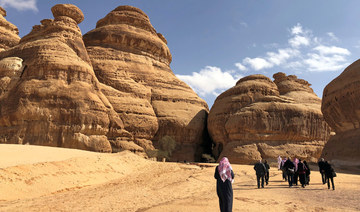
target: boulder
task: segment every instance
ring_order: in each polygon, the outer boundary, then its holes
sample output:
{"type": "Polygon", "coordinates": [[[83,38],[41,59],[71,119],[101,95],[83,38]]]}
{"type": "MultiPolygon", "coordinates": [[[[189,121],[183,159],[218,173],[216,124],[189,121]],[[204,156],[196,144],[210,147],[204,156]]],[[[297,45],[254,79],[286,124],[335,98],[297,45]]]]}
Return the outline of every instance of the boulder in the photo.
{"type": "Polygon", "coordinates": [[[152,143],[156,146],[156,142],[165,136],[169,136],[176,140],[177,146],[171,160],[175,161],[182,160],[199,160],[202,152],[201,146],[204,141],[204,134],[208,109],[206,102],[200,98],[190,87],[176,77],[170,68],[172,57],[165,38],[162,34],[156,32],[147,15],[139,9],[131,6],[119,6],[97,22],[96,28],[87,33],[83,37],[93,67],[97,77],[102,84],[101,90],[109,100],[116,112],[123,121],[125,129],[134,135],[135,143],[146,149],[153,148],[152,143]]]}
{"type": "Polygon", "coordinates": [[[283,73],[278,73],[274,75],[274,81],[263,75],[253,75],[245,77],[239,80],[236,85],[219,95],[210,111],[208,119],[208,129],[210,134],[216,145],[214,152],[217,157],[228,156],[230,161],[237,163],[248,164],[253,163],[261,159],[275,160],[279,155],[284,156],[298,157],[305,160],[315,162],[320,157],[322,148],[329,137],[330,129],[323,117],[320,109],[321,105],[321,101],[309,86],[311,85],[305,80],[299,79],[295,76],[287,76],[283,73]]]}
{"type": "Polygon", "coordinates": [[[19,44],[0,53],[0,79],[9,82],[1,86],[0,103],[0,143],[32,144],[73,148],[104,152],[112,152],[111,144],[109,140],[122,137],[127,138],[133,137],[124,128],[124,124],[110,103],[101,90],[102,86],[96,77],[89,57],[82,39],[82,34],[77,24],[83,20],[83,13],[73,5],[55,5],[52,9],[55,19],[46,19],[41,21],[41,25],[34,26],[32,31],[21,39],[19,44]]]}
{"type": "Polygon", "coordinates": [[[345,166],[360,167],[360,60],[357,60],[349,66],[336,78],[329,83],[324,89],[321,108],[325,119],[331,128],[335,131],[336,135],[332,136],[325,147],[322,155],[325,159],[333,161],[336,165],[344,167],[345,166]]]}
{"type": "Polygon", "coordinates": [[[14,46],[18,44],[20,40],[18,28],[16,26],[9,22],[5,19],[6,15],[6,10],[1,7],[0,8],[0,52],[4,50],[14,46]]]}

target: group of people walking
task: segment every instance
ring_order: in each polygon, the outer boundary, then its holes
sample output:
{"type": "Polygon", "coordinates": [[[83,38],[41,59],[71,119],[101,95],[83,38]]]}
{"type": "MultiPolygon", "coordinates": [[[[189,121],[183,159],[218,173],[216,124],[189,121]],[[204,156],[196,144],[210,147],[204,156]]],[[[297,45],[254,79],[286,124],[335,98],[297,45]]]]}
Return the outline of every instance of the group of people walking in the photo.
{"type": "Polygon", "coordinates": [[[278,169],[282,171],[282,175],[283,179],[289,183],[289,187],[291,187],[295,185],[298,185],[299,180],[301,182],[300,183],[303,188],[310,183],[310,168],[307,163],[306,161],[301,161],[301,159],[295,158],[292,162],[290,157],[286,158],[286,157],[282,159],[279,155],[278,160],[278,169]]]}
{"type": "MultiPolygon", "coordinates": [[[[231,212],[233,203],[233,192],[232,185],[235,176],[233,170],[227,157],[223,157],[220,161],[218,166],[216,167],[214,177],[217,181],[216,188],[219,199],[220,211],[223,212],[231,212]]],[[[279,155],[278,160],[278,169],[282,171],[282,175],[283,179],[289,183],[289,187],[292,187],[294,185],[298,185],[298,180],[300,183],[303,188],[310,183],[310,168],[306,161],[302,161],[296,158],[292,161],[290,157],[282,159],[279,155]]],[[[269,180],[269,171],[270,167],[266,160],[261,160],[254,165],[254,169],[256,173],[257,183],[257,188],[264,188],[264,181],[268,186],[269,180]]],[[[334,170],[331,166],[329,162],[321,158],[318,163],[319,168],[321,175],[323,184],[327,183],[330,190],[330,180],[332,185],[333,190],[335,190],[333,178],[337,176],[334,170]]]]}

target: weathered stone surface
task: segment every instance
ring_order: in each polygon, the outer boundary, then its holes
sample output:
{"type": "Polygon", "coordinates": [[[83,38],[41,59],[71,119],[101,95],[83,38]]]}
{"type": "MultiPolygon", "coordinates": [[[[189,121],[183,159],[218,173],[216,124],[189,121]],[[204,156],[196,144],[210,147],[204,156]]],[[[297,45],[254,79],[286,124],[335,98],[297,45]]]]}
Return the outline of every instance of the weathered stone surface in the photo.
{"type": "Polygon", "coordinates": [[[18,44],[20,40],[20,37],[18,36],[19,32],[18,28],[14,25],[6,20],[4,17],[6,17],[6,11],[1,6],[0,8],[0,53],[2,48],[2,50],[4,50],[14,46],[18,44]]]}
{"type": "Polygon", "coordinates": [[[34,26],[32,31],[22,39],[18,45],[0,53],[0,68],[0,77],[11,79],[7,86],[0,89],[4,92],[0,95],[0,143],[7,143],[34,144],[83,149],[95,151],[108,152],[112,151],[110,140],[117,138],[131,138],[131,134],[125,131],[122,121],[107,99],[101,91],[101,86],[95,75],[83,41],[81,32],[77,25],[82,15],[81,11],[73,6],[56,5],[53,9],[55,18],[43,20],[41,25],[34,26]],[[11,65],[1,65],[3,63],[11,65]],[[10,64],[12,59],[14,63],[10,64]]]}
{"type": "Polygon", "coordinates": [[[221,94],[216,100],[209,114],[208,123],[208,129],[210,134],[216,145],[214,152],[215,155],[226,155],[232,162],[241,163],[252,163],[260,159],[275,159],[278,155],[291,156],[296,156],[311,161],[316,161],[320,155],[323,147],[329,136],[330,129],[324,120],[320,108],[321,101],[309,87],[309,83],[294,76],[287,76],[281,72],[274,75],[274,82],[265,76],[261,75],[253,75],[240,79],[235,86],[221,94]]]}
{"type": "Polygon", "coordinates": [[[207,104],[192,91],[190,87],[176,77],[169,66],[172,59],[171,54],[167,46],[167,42],[163,35],[157,33],[151,24],[147,15],[139,9],[129,6],[119,6],[98,22],[95,29],[84,35],[84,41],[97,77],[101,83],[106,84],[101,89],[123,121],[126,130],[133,134],[135,143],[144,148],[153,148],[151,141],[155,141],[167,135],[173,137],[177,142],[177,149],[173,155],[172,160],[192,160],[199,159],[201,148],[208,110],[207,104]]]}
{"type": "Polygon", "coordinates": [[[348,165],[353,166],[355,165],[360,166],[360,88],[360,60],[357,60],[349,66],[336,78],[326,86],[323,93],[322,106],[321,108],[324,115],[325,120],[336,133],[336,135],[331,137],[324,149],[323,153],[323,157],[328,160],[336,161],[337,164],[343,166],[348,165]]]}

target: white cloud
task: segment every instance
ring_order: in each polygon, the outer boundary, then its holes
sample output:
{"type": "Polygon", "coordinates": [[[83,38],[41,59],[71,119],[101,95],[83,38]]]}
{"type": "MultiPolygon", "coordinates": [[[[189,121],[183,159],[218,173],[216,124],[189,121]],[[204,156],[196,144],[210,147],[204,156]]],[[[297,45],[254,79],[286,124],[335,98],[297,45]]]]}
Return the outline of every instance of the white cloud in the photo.
{"type": "Polygon", "coordinates": [[[289,59],[301,53],[298,50],[294,49],[286,48],[288,49],[278,49],[278,51],[277,53],[273,52],[267,52],[268,58],[266,59],[274,65],[280,65],[284,63],[289,59]]]}
{"type": "Polygon", "coordinates": [[[321,45],[314,48],[312,49],[318,51],[320,54],[325,55],[334,54],[345,55],[349,55],[351,54],[350,51],[344,48],[333,46],[327,46],[321,45]]]}
{"type": "Polygon", "coordinates": [[[352,54],[348,49],[332,45],[331,42],[338,42],[339,40],[332,31],[326,34],[332,39],[324,45],[323,39],[329,41],[328,37],[323,38],[314,36],[312,31],[308,29],[304,29],[300,23],[298,24],[292,27],[289,31],[291,37],[288,39],[287,44],[270,45],[267,47],[272,47],[277,50],[265,53],[265,55],[252,58],[248,57],[245,57],[240,65],[241,69],[253,70],[258,71],[264,69],[270,69],[275,67],[279,67],[283,69],[290,69],[293,71],[336,71],[341,70],[349,64],[347,57],[352,54]],[[280,46],[285,46],[285,48],[277,48],[280,46]]]}
{"type": "Polygon", "coordinates": [[[297,25],[292,27],[291,30],[291,34],[295,35],[300,34],[304,33],[303,32],[303,31],[302,27],[300,23],[297,23],[297,25]]]}
{"type": "MultiPolygon", "coordinates": [[[[193,72],[192,75],[175,75],[182,80],[195,90],[198,94],[202,96],[213,95],[220,93],[229,88],[234,86],[239,78],[235,78],[230,72],[223,72],[220,68],[212,66],[207,66],[199,72],[193,72]]],[[[237,75],[237,77],[241,78],[241,75],[237,75]]]]}
{"type": "Polygon", "coordinates": [[[239,24],[244,27],[247,28],[248,26],[249,25],[245,22],[240,22],[239,24]]]}
{"type": "Polygon", "coordinates": [[[38,11],[38,9],[36,5],[37,0],[0,0],[0,6],[5,7],[12,7],[20,11],[28,10],[32,10],[36,12],[38,11]]]}
{"type": "Polygon", "coordinates": [[[256,57],[258,58],[253,58],[245,57],[247,58],[243,59],[243,64],[248,65],[250,65],[252,69],[257,70],[259,70],[273,67],[273,64],[272,64],[266,60],[262,58],[256,57]]]}
{"type": "Polygon", "coordinates": [[[235,63],[235,65],[238,69],[242,71],[246,71],[247,69],[245,66],[240,63],[235,63]]]}
{"type": "Polygon", "coordinates": [[[339,41],[339,37],[338,39],[337,36],[334,36],[336,35],[332,32],[328,32],[327,34],[331,39],[331,40],[335,41],[339,41]]]}
{"type": "Polygon", "coordinates": [[[290,45],[294,48],[298,48],[303,45],[305,46],[309,46],[310,44],[310,40],[309,38],[305,36],[295,35],[296,36],[292,38],[288,41],[290,45]]]}
{"type": "Polygon", "coordinates": [[[343,69],[347,66],[349,65],[349,64],[344,56],[336,54],[328,56],[326,55],[312,53],[308,53],[308,58],[304,60],[304,64],[308,65],[308,70],[311,71],[335,71],[343,69]]]}

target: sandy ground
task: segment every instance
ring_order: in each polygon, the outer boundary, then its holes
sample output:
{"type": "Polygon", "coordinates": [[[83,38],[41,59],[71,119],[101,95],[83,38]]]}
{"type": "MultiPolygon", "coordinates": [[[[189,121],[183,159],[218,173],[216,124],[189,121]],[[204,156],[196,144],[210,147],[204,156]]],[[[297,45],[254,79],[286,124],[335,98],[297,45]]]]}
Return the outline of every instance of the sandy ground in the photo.
{"type": "MultiPolygon", "coordinates": [[[[157,162],[146,160],[129,152],[123,152],[115,154],[104,154],[68,149],[33,146],[7,145],[2,144],[0,148],[0,211],[144,211],[148,212],[169,211],[218,211],[218,199],[216,193],[216,182],[213,176],[216,164],[190,164],[157,162]]],[[[235,173],[233,211],[360,211],[360,175],[355,175],[339,173],[335,180],[336,191],[329,190],[321,182],[320,174],[314,170],[311,175],[310,187],[302,188],[298,186],[289,189],[287,185],[281,178],[281,173],[274,166],[270,170],[270,184],[263,189],[257,189],[254,170],[252,166],[240,165],[232,165],[235,173]]]]}

